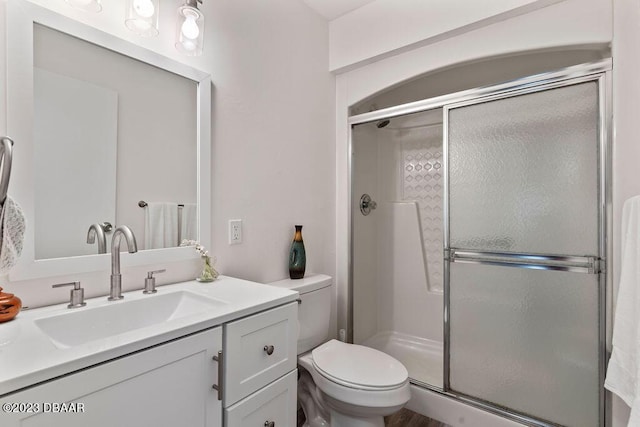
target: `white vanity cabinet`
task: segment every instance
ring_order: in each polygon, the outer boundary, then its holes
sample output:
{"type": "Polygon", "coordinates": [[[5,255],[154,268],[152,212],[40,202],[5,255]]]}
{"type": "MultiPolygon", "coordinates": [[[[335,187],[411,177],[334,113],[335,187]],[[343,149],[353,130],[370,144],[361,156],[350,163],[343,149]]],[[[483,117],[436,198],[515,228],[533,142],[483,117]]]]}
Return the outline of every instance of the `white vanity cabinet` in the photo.
{"type": "Polygon", "coordinates": [[[163,426],[216,427],[222,424],[222,406],[216,390],[211,387],[218,384],[218,366],[214,358],[222,348],[222,327],[216,327],[71,374],[7,396],[0,400],[0,425],[7,427],[19,426],[40,427],[62,426],[67,427],[111,427],[115,426],[158,427],[163,426]],[[63,413],[60,403],[75,403],[75,408],[68,406],[63,413]],[[12,414],[10,405],[14,405],[16,412],[12,414]]]}
{"type": "Polygon", "coordinates": [[[286,305],[229,323],[224,326],[224,387],[225,427],[263,426],[268,427],[296,427],[297,386],[297,337],[298,329],[297,316],[298,304],[294,302],[286,305]]]}
{"type": "Polygon", "coordinates": [[[137,291],[127,293],[121,302],[111,303],[104,297],[88,300],[85,308],[70,311],[64,304],[26,311],[0,328],[0,427],[174,427],[241,427],[245,426],[296,427],[298,305],[296,292],[221,276],[212,287],[194,281],[165,286],[156,294],[149,296],[137,291]],[[139,317],[147,319],[150,315],[167,319],[140,326],[139,317]],[[124,324],[134,325],[125,333],[117,329],[108,336],[108,325],[119,328],[124,324]],[[69,331],[62,341],[50,331],[69,331]],[[174,312],[167,311],[167,301],[175,303],[174,312]],[[73,343],[69,336],[75,336],[80,343],[73,343]]]}

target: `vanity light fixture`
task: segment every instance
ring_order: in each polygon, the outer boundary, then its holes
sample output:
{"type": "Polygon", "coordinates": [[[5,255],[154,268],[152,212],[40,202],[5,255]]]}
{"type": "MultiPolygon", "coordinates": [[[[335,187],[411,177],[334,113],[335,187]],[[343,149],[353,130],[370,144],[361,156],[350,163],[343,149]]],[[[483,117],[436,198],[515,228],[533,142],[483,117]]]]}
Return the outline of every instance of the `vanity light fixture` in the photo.
{"type": "Polygon", "coordinates": [[[65,0],[68,4],[78,9],[85,11],[99,13],[102,9],[101,0],[65,0]]]}
{"type": "Polygon", "coordinates": [[[176,28],[176,39],[175,46],[178,51],[187,56],[199,56],[202,54],[203,46],[204,20],[204,16],[198,8],[198,3],[202,3],[203,0],[185,0],[184,4],[178,8],[178,18],[176,28]]]}
{"type": "Polygon", "coordinates": [[[159,0],[126,0],[126,8],[125,25],[132,31],[142,36],[149,37],[153,37],[159,34],[158,26],[159,8],[159,0]]]}

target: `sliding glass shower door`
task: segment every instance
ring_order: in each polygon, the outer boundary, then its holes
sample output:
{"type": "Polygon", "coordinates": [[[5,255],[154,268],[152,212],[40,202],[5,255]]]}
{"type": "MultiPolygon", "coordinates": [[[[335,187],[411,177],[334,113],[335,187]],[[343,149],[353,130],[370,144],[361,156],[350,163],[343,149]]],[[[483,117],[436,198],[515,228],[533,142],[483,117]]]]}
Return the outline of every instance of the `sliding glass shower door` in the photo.
{"type": "Polygon", "coordinates": [[[603,358],[602,330],[602,292],[604,281],[600,269],[604,255],[603,138],[601,114],[601,81],[595,76],[514,92],[509,92],[444,107],[446,163],[447,167],[445,229],[445,338],[445,391],[539,424],[588,427],[602,425],[601,387],[603,358]]]}

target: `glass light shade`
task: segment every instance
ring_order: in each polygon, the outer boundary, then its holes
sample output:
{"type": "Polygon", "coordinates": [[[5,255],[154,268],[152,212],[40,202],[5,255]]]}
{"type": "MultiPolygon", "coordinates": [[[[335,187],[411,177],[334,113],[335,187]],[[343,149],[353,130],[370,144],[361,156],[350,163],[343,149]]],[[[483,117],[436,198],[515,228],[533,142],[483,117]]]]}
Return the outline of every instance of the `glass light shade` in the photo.
{"type": "Polygon", "coordinates": [[[94,12],[96,13],[101,12],[102,9],[101,0],[65,0],[68,4],[78,9],[89,12],[94,12]]]}
{"type": "Polygon", "coordinates": [[[159,34],[158,26],[159,8],[159,0],[127,0],[126,5],[126,10],[125,25],[132,31],[144,37],[153,37],[159,34]]]}
{"type": "Polygon", "coordinates": [[[195,7],[186,4],[178,8],[178,18],[176,28],[176,39],[175,46],[178,51],[187,56],[199,56],[202,54],[203,46],[204,20],[204,15],[195,7]]]}

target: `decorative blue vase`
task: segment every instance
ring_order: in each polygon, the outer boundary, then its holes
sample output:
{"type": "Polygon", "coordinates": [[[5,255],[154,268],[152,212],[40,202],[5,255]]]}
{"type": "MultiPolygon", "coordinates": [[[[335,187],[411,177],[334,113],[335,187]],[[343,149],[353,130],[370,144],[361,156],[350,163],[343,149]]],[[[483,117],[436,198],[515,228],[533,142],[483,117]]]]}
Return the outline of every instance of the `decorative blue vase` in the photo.
{"type": "Polygon", "coordinates": [[[306,254],[301,232],[302,228],[302,225],[296,225],[294,238],[290,249],[289,258],[289,273],[291,279],[300,279],[304,277],[306,265],[306,254]]]}

